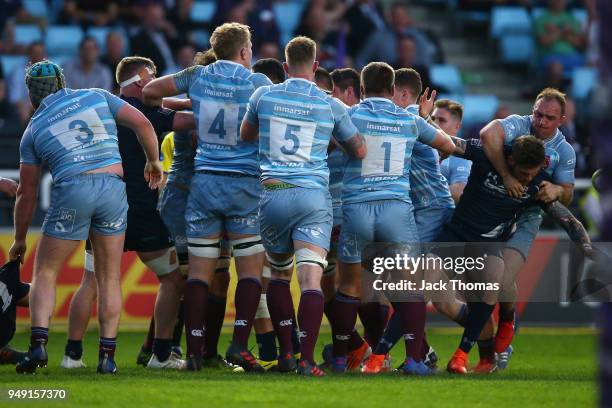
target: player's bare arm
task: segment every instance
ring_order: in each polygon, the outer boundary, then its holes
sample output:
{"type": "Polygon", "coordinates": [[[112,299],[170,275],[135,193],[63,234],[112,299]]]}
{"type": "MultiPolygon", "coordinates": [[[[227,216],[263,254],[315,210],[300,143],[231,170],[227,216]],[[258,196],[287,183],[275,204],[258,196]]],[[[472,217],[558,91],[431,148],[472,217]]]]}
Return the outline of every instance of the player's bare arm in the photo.
{"type": "Polygon", "coordinates": [[[259,126],[256,124],[254,124],[245,119],[242,122],[240,130],[240,137],[242,141],[249,142],[253,142],[258,140],[259,136],[259,126]]]}
{"type": "Polygon", "coordinates": [[[448,155],[453,154],[456,148],[455,144],[452,139],[450,135],[441,130],[437,130],[434,140],[430,143],[430,146],[437,150],[441,153],[443,157],[447,157],[448,155]]]}
{"type": "Polygon", "coordinates": [[[358,159],[364,159],[367,153],[367,150],[364,137],[361,134],[357,133],[349,139],[344,142],[339,142],[345,151],[350,155],[358,159]]]}
{"type": "Polygon", "coordinates": [[[147,161],[144,172],[145,179],[149,184],[150,189],[158,188],[162,180],[163,171],[159,159],[159,148],[156,134],[154,128],[144,114],[129,104],[125,104],[118,112],[116,116],[116,122],[129,128],[135,132],[145,154],[147,161]]]}
{"type": "Polygon", "coordinates": [[[174,79],[172,76],[163,76],[152,81],[145,86],[142,91],[144,103],[151,106],[162,106],[163,98],[177,95],[179,92],[176,87],[174,79]]]}
{"type": "Polygon", "coordinates": [[[480,136],[485,154],[495,169],[502,178],[507,191],[510,196],[517,198],[523,194],[524,188],[521,183],[512,176],[507,166],[503,151],[504,141],[504,131],[501,125],[498,121],[494,120],[484,127],[480,132],[480,136]]]}
{"type": "Polygon", "coordinates": [[[0,177],[0,191],[3,192],[13,198],[16,194],[18,186],[18,183],[12,179],[0,177]]]}
{"type": "Polygon", "coordinates": [[[537,199],[546,203],[549,203],[558,200],[564,205],[566,206],[570,204],[573,196],[573,192],[574,184],[564,184],[558,185],[547,181],[543,181],[539,186],[539,191],[537,195],[537,199]]]}
{"type": "Polygon", "coordinates": [[[162,107],[178,111],[185,110],[192,110],[192,103],[190,99],[186,99],[176,98],[168,97],[170,98],[163,98],[162,103],[162,107]]]}
{"type": "Polygon", "coordinates": [[[591,240],[586,230],[580,221],[576,219],[569,209],[558,201],[554,201],[545,205],[544,210],[551,218],[565,230],[572,241],[578,245],[585,254],[589,256],[591,254],[592,250],[591,240]]]}
{"type": "Polygon", "coordinates": [[[20,182],[17,190],[16,201],[14,211],[14,241],[9,251],[9,259],[14,260],[21,256],[21,260],[26,251],[26,235],[35,210],[38,196],[38,189],[40,177],[40,166],[29,164],[20,164],[20,182]]]}
{"type": "Polygon", "coordinates": [[[177,112],[174,117],[173,122],[173,129],[177,131],[182,131],[195,129],[196,125],[194,116],[192,112],[177,112]]]}

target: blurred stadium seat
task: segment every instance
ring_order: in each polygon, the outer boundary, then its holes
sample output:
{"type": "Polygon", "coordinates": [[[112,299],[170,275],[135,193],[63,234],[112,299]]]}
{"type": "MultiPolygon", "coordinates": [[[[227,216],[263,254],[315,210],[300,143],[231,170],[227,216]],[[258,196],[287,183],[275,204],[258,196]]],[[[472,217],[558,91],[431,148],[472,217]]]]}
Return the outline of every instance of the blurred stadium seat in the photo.
{"type": "Polygon", "coordinates": [[[501,6],[492,8],[491,18],[490,34],[492,38],[497,39],[507,34],[517,34],[515,33],[527,34],[531,33],[531,19],[525,8],[519,7],[509,7],[501,6]]]}
{"type": "Polygon", "coordinates": [[[285,43],[289,41],[293,35],[294,32],[299,23],[304,5],[303,3],[294,1],[288,1],[284,2],[274,3],[273,8],[277,24],[281,34],[281,43],[285,43]]]}
{"type": "Polygon", "coordinates": [[[572,75],[572,81],[571,94],[572,98],[579,100],[583,100],[587,98],[592,90],[595,86],[597,82],[597,73],[595,68],[589,67],[581,67],[573,70],[572,75]]]}
{"type": "Polygon", "coordinates": [[[24,0],[23,5],[26,11],[30,14],[34,16],[41,17],[48,17],[49,13],[49,9],[45,0],[24,0]]]}
{"type": "Polygon", "coordinates": [[[215,1],[195,1],[192,6],[190,13],[190,17],[191,21],[198,23],[208,23],[213,17],[216,10],[217,5],[215,1]]]}
{"type": "Polygon", "coordinates": [[[532,36],[528,34],[509,34],[501,37],[499,45],[500,56],[502,61],[507,64],[527,64],[534,55],[534,41],[532,36]]]}
{"type": "Polygon", "coordinates": [[[209,31],[202,29],[198,30],[193,30],[191,33],[191,41],[200,49],[206,49],[210,47],[209,41],[210,37],[209,31]]]}
{"type": "Polygon", "coordinates": [[[485,95],[467,94],[463,96],[462,101],[464,108],[463,122],[465,127],[476,124],[489,122],[494,117],[495,113],[499,106],[499,100],[497,96],[493,95],[485,95]]]}
{"type": "Polygon", "coordinates": [[[16,68],[14,67],[23,66],[27,61],[27,57],[20,55],[0,55],[0,62],[2,65],[2,70],[4,74],[5,78],[16,68]]]}
{"type": "Polygon", "coordinates": [[[42,40],[43,35],[41,29],[36,25],[16,25],[15,28],[15,42],[18,44],[27,45],[33,42],[42,40]]]}
{"type": "Polygon", "coordinates": [[[106,37],[109,32],[116,32],[120,33],[123,39],[124,45],[124,53],[127,54],[129,46],[129,39],[126,34],[124,29],[120,27],[91,27],[87,30],[86,35],[94,38],[97,42],[103,55],[106,51],[106,37]]]}
{"type": "Polygon", "coordinates": [[[84,36],[83,32],[80,27],[76,26],[48,26],[46,33],[45,39],[48,55],[76,55],[78,52],[78,46],[84,36]]]}
{"type": "Polygon", "coordinates": [[[447,92],[461,94],[464,92],[463,84],[459,70],[455,65],[445,64],[440,64],[430,66],[430,77],[432,85],[443,88],[447,92]]]}

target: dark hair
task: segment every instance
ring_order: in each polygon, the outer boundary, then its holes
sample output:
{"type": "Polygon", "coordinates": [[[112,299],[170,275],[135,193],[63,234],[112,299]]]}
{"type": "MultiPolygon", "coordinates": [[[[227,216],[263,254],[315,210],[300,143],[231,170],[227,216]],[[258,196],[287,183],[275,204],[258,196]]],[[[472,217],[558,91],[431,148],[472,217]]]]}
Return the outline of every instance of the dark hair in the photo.
{"type": "Polygon", "coordinates": [[[542,141],[531,135],[524,135],[516,138],[512,145],[512,157],[516,165],[522,167],[531,168],[539,166],[543,164],[545,160],[545,149],[542,141]]]}
{"type": "Polygon", "coordinates": [[[357,99],[361,99],[360,90],[360,75],[355,69],[351,68],[339,68],[341,69],[336,69],[331,72],[331,77],[334,87],[337,87],[344,91],[349,87],[351,87],[357,99]]]}
{"type": "Polygon", "coordinates": [[[420,74],[415,70],[411,68],[402,68],[395,71],[395,86],[397,87],[408,88],[413,96],[417,97],[421,94],[422,90],[422,83],[420,74]]]}
{"type": "Polygon", "coordinates": [[[457,119],[461,121],[463,116],[463,108],[461,104],[455,101],[448,99],[440,99],[435,102],[435,107],[440,109],[444,109],[448,110],[451,115],[456,117],[457,119]]]}
{"type": "Polygon", "coordinates": [[[393,93],[393,89],[395,81],[395,72],[391,66],[384,62],[371,62],[362,69],[361,76],[361,83],[366,94],[366,95],[372,93],[379,94],[385,92],[393,93]]]}
{"type": "Polygon", "coordinates": [[[318,67],[315,73],[315,83],[323,90],[331,92],[333,87],[332,77],[328,71],[324,68],[318,67]]]}
{"type": "Polygon", "coordinates": [[[151,59],[145,57],[137,56],[131,56],[129,57],[125,57],[121,60],[117,66],[116,71],[116,80],[118,84],[130,78],[140,71],[143,67],[147,67],[151,69],[156,74],[156,67],[154,63],[151,59]]]}
{"type": "Polygon", "coordinates": [[[278,60],[274,58],[266,58],[258,60],[252,67],[253,72],[265,74],[275,85],[279,83],[284,82],[285,78],[285,74],[282,63],[278,60]]]}

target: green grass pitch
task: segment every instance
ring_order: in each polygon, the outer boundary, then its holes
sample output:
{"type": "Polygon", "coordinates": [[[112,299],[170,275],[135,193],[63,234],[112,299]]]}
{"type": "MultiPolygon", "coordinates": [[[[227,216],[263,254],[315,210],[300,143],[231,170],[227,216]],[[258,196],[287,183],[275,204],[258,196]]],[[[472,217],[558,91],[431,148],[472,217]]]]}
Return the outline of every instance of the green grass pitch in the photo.
{"type": "MultiPolygon", "coordinates": [[[[516,352],[507,370],[489,375],[473,375],[461,378],[448,375],[443,369],[458,342],[459,330],[435,329],[429,331],[428,338],[441,358],[439,375],[427,378],[410,378],[394,373],[370,377],[355,373],[314,379],[288,374],[240,374],[219,370],[210,370],[197,373],[151,371],[135,365],[135,359],[143,338],[144,333],[122,332],[119,337],[117,357],[119,372],[117,376],[100,376],[95,373],[97,358],[97,334],[91,331],[86,337],[84,359],[88,367],[81,370],[66,371],[59,367],[65,341],[65,333],[51,333],[49,348],[50,365],[33,376],[16,375],[13,367],[0,365],[0,406],[56,406],[154,407],[275,407],[384,407],[388,408],[413,407],[480,407],[495,408],[509,406],[566,406],[579,407],[596,405],[597,398],[596,375],[596,334],[591,330],[541,329],[524,329],[515,339],[516,352]],[[35,389],[66,389],[69,395],[65,401],[33,401],[12,403],[7,401],[7,389],[35,389]]],[[[18,333],[11,344],[24,347],[28,342],[28,334],[18,333]]],[[[394,366],[401,360],[403,349],[403,344],[393,350],[394,366]]],[[[324,343],[330,341],[329,332],[323,332],[320,337],[317,354],[324,343]]],[[[220,350],[224,350],[230,338],[226,332],[220,341],[220,350]]],[[[478,353],[475,349],[471,357],[472,364],[476,363],[478,353]]]]}

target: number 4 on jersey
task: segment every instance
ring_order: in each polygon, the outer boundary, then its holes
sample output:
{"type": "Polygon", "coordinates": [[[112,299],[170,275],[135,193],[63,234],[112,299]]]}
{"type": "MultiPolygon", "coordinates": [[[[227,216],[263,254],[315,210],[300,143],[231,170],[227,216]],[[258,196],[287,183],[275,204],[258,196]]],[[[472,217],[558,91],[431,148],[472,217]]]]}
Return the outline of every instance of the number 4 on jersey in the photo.
{"type": "Polygon", "coordinates": [[[217,135],[220,139],[225,139],[226,131],[224,127],[225,109],[220,109],[218,113],[214,119],[208,131],[208,133],[217,135]]]}

